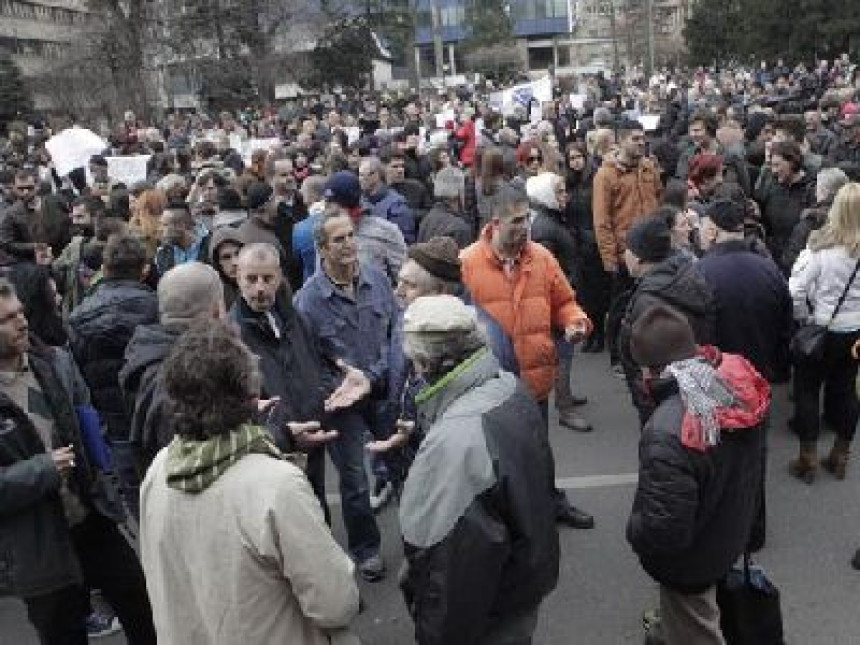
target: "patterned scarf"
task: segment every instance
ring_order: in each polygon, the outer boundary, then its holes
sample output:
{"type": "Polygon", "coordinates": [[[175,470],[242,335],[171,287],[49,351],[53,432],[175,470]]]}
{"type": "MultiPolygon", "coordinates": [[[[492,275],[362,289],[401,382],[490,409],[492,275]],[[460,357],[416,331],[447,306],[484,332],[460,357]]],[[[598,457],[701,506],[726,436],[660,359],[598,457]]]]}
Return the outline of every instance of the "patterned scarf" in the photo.
{"type": "Polygon", "coordinates": [[[702,450],[717,445],[720,438],[720,426],[717,416],[717,409],[732,406],[737,402],[733,391],[710,363],[700,357],[674,362],[665,369],[676,380],[687,415],[691,415],[694,423],[684,423],[682,434],[682,442],[685,446],[702,450]]]}
{"type": "Polygon", "coordinates": [[[261,426],[245,424],[227,433],[204,440],[191,440],[176,436],[168,446],[167,463],[167,484],[172,488],[189,493],[200,493],[211,485],[230,467],[246,455],[252,453],[265,454],[280,460],[288,458],[274,445],[267,431],[261,426]]]}

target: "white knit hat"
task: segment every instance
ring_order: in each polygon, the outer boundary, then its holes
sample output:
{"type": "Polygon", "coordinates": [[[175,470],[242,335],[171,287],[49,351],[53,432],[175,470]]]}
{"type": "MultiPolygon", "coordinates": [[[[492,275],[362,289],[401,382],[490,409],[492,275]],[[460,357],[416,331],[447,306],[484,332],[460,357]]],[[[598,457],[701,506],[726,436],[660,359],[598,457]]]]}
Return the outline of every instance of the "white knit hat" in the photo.
{"type": "Polygon", "coordinates": [[[535,176],[529,178],[526,182],[526,192],[529,199],[535,203],[548,208],[556,210],[560,208],[555,192],[555,187],[560,179],[559,176],[551,172],[543,172],[535,176]]]}

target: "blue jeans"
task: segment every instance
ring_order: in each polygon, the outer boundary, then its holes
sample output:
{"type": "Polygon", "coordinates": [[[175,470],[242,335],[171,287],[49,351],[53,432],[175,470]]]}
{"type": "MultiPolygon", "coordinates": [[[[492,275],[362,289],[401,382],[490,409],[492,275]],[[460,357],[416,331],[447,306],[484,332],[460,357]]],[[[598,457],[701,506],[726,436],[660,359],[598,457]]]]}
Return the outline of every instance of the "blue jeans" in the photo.
{"type": "Polygon", "coordinates": [[[339,434],[338,438],[328,444],[329,454],[339,474],[339,480],[343,519],[347,533],[349,551],[358,563],[379,553],[381,539],[376,520],[370,505],[370,491],[365,465],[365,443],[370,431],[371,412],[359,404],[331,416],[331,425],[339,434]]]}

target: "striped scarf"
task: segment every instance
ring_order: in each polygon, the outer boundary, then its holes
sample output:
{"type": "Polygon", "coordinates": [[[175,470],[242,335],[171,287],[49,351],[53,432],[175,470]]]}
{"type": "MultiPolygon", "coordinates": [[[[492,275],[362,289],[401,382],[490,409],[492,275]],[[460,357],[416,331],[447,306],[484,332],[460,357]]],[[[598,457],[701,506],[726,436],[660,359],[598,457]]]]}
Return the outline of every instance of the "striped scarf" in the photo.
{"type": "Polygon", "coordinates": [[[676,379],[686,413],[692,416],[691,423],[685,423],[682,433],[682,442],[685,446],[703,450],[718,444],[720,437],[720,426],[717,413],[718,409],[735,405],[736,401],[733,391],[718,373],[716,369],[704,359],[697,357],[672,363],[665,370],[676,379]]]}
{"type": "Polygon", "coordinates": [[[244,424],[230,432],[212,437],[206,440],[191,440],[176,436],[168,446],[166,469],[168,486],[187,493],[200,493],[211,485],[230,467],[246,455],[252,453],[265,454],[280,460],[288,458],[273,443],[269,434],[262,426],[244,424]]]}

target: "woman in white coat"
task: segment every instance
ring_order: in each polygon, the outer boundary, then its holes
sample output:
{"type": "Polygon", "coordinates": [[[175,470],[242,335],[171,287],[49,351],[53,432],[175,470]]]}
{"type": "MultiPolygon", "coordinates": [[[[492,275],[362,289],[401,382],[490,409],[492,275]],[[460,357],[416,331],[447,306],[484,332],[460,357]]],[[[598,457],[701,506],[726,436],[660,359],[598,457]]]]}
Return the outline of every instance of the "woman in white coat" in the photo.
{"type": "Polygon", "coordinates": [[[809,483],[813,481],[818,464],[817,447],[821,417],[835,432],[836,438],[830,454],[821,461],[821,465],[838,479],[844,479],[850,447],[856,430],[860,406],[855,386],[859,365],[851,350],[860,337],[860,205],[860,183],[848,183],[838,191],[823,227],[811,234],[807,247],[798,258],[793,268],[789,286],[794,305],[794,317],[799,324],[813,323],[827,327],[824,354],[822,360],[796,364],[794,383],[795,393],[795,422],[800,441],[800,455],[789,466],[791,474],[809,483]],[[822,387],[824,391],[823,416],[820,404],[822,387]]]}

